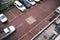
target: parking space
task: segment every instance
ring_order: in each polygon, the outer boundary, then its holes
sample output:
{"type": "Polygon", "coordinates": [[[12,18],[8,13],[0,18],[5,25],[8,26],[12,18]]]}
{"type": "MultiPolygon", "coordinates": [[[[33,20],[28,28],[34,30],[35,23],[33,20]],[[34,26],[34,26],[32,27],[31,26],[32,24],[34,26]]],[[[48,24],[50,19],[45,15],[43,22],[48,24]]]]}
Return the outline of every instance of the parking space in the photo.
{"type": "Polygon", "coordinates": [[[39,31],[43,29],[43,28],[49,23],[45,22],[45,20],[43,20],[32,29],[29,31],[36,35],[39,31]]]}
{"type": "MultiPolygon", "coordinates": [[[[7,16],[8,19],[8,22],[7,25],[5,25],[3,24],[3,27],[5,27],[11,25],[15,26],[16,29],[16,31],[11,35],[6,38],[4,40],[30,40],[36,33],[40,31],[40,29],[44,28],[49,22],[47,21],[49,16],[57,8],[58,5],[58,2],[56,2],[56,0],[47,0],[46,1],[44,0],[44,1],[42,1],[41,3],[37,3],[35,6],[32,6],[32,7],[28,9],[25,12],[22,12],[15,7],[14,7],[6,12],[5,12],[5,15],[7,16]],[[52,3],[50,3],[51,1],[52,3]]],[[[57,1],[58,1],[58,0],[57,1]]]]}
{"type": "Polygon", "coordinates": [[[8,20],[8,22],[10,22],[15,18],[15,14],[14,16],[13,13],[10,11],[9,11],[4,14],[7,16],[8,20]]]}
{"type": "Polygon", "coordinates": [[[20,15],[21,14],[20,10],[18,10],[15,6],[12,10],[11,8],[11,12],[13,12],[13,13],[16,17],[20,15]]]}
{"type": "Polygon", "coordinates": [[[17,40],[30,40],[34,35],[31,33],[29,32],[27,33],[22,37],[19,39],[17,40]]]}

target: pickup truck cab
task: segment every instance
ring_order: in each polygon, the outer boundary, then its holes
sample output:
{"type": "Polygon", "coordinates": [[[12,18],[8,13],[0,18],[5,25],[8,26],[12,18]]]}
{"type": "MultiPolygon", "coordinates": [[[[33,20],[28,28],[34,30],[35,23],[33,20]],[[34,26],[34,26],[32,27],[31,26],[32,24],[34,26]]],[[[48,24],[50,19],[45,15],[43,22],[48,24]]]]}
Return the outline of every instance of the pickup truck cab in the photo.
{"type": "Polygon", "coordinates": [[[3,32],[1,36],[0,34],[0,40],[2,40],[7,37],[15,31],[17,29],[12,25],[8,27],[7,27],[2,30],[3,32]]]}

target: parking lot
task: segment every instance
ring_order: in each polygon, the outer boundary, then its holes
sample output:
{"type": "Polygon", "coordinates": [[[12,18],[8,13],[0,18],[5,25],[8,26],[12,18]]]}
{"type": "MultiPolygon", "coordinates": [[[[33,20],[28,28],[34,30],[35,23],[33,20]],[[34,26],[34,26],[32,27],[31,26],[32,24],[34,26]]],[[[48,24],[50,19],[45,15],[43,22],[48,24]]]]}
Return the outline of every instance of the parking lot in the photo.
{"type": "Polygon", "coordinates": [[[37,5],[31,6],[32,7],[28,9],[24,12],[22,12],[15,7],[14,7],[11,9],[5,12],[5,16],[6,15],[8,19],[8,23],[4,24],[0,23],[0,28],[4,28],[10,26],[8,25],[12,25],[16,27],[16,31],[12,34],[3,40],[29,40],[43,28],[50,22],[48,20],[51,15],[54,15],[52,12],[57,8],[59,4],[58,0],[45,0],[41,1],[42,2],[35,4],[37,5]],[[30,21],[30,19],[31,19],[31,20],[30,21]]]}

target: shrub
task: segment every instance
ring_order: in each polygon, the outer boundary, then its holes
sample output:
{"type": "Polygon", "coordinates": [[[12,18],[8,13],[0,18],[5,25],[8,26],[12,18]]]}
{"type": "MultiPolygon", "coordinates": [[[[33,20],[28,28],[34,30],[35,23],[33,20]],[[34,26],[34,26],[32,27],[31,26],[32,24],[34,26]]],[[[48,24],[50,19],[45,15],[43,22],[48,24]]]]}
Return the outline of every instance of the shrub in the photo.
{"type": "Polygon", "coordinates": [[[8,3],[7,3],[1,6],[0,8],[0,12],[3,12],[7,9],[13,6],[14,6],[13,3],[14,2],[10,2],[8,3]]]}

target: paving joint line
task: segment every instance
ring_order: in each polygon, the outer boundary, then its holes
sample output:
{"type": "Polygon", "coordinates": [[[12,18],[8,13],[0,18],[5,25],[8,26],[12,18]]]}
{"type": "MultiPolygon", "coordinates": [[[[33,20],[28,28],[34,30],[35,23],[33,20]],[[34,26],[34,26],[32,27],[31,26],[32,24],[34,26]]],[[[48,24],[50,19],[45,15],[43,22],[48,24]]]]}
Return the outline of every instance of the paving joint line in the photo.
{"type": "Polygon", "coordinates": [[[24,13],[22,13],[20,14],[12,20],[9,22],[11,22],[15,19],[22,15],[24,13]]]}
{"type": "Polygon", "coordinates": [[[46,21],[44,22],[50,23],[45,19],[49,19],[51,15],[54,15],[53,12],[48,16],[47,17],[47,18],[43,19],[46,21]]]}
{"type": "Polygon", "coordinates": [[[16,17],[11,20],[8,22],[12,22],[15,18],[16,20],[16,17]]]}
{"type": "Polygon", "coordinates": [[[22,38],[28,34],[30,32],[26,32],[22,37],[18,38],[18,40],[22,39],[22,38]]]}
{"type": "Polygon", "coordinates": [[[20,39],[24,37],[23,36],[27,33],[31,31],[36,27],[37,27],[37,25],[38,25],[43,21],[50,16],[53,12],[50,14],[45,18],[34,27],[23,35],[20,39]]]}
{"type": "Polygon", "coordinates": [[[33,30],[36,26],[37,28],[37,25],[38,25],[42,22],[46,20],[45,19],[49,17],[52,13],[50,14],[45,18],[35,26],[35,27],[30,30],[33,30]]]}
{"type": "Polygon", "coordinates": [[[14,15],[12,11],[10,11],[13,16],[16,17],[15,14],[14,15]]]}
{"type": "Polygon", "coordinates": [[[16,28],[18,28],[22,25],[24,24],[20,24],[16,26],[18,27],[16,28]]]}
{"type": "Polygon", "coordinates": [[[33,32],[29,31],[32,35],[35,35],[33,32]]]}

